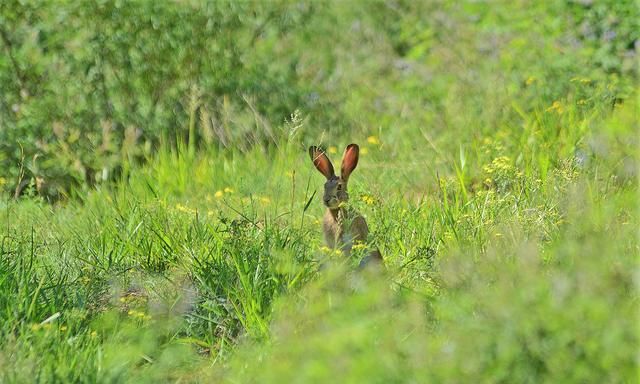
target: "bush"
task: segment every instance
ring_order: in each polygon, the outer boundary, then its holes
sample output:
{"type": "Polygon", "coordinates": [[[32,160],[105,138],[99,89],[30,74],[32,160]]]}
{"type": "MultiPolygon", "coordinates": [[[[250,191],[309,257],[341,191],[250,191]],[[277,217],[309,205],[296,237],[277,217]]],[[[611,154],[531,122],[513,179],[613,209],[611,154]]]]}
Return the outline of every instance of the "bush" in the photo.
{"type": "Polygon", "coordinates": [[[124,2],[110,0],[93,3],[24,2],[12,0],[0,4],[0,39],[5,54],[0,59],[0,86],[4,91],[0,106],[0,161],[4,190],[19,195],[30,191],[55,200],[81,188],[126,175],[131,165],[144,161],[162,145],[173,148],[184,147],[192,154],[202,147],[232,147],[246,151],[254,147],[276,146],[288,138],[278,127],[298,109],[310,128],[303,139],[320,141],[325,134],[331,137],[362,136],[401,128],[409,142],[427,133],[442,143],[461,130],[487,133],[506,118],[518,119],[517,111],[503,108],[508,102],[526,110],[545,108],[573,91],[572,79],[610,82],[609,99],[623,99],[637,73],[638,10],[628,2],[541,3],[524,8],[516,3],[489,8],[476,3],[385,1],[354,3],[232,2],[124,2]]]}
{"type": "Polygon", "coordinates": [[[129,163],[134,164],[151,155],[160,143],[174,146],[188,142],[191,151],[198,145],[247,146],[278,140],[269,126],[274,122],[281,123],[296,107],[305,108],[308,91],[298,80],[292,58],[273,59],[271,50],[276,42],[297,29],[313,10],[309,7],[299,7],[283,2],[274,4],[223,2],[135,2],[103,1],[96,3],[76,3],[7,1],[0,5],[1,37],[5,54],[0,59],[0,86],[4,91],[0,106],[0,166],[10,189],[24,190],[31,180],[40,194],[53,196],[70,191],[71,186],[90,185],[116,177],[129,163]]]}

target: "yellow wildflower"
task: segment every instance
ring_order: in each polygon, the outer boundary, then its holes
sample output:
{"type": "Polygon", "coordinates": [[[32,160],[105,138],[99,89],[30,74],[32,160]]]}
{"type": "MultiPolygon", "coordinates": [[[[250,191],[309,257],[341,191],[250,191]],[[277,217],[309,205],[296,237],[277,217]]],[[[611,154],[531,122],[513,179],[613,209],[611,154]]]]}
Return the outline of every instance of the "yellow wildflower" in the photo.
{"type": "Polygon", "coordinates": [[[367,195],[363,195],[361,198],[364,203],[368,205],[372,205],[375,203],[375,199],[371,196],[367,195]]]}
{"type": "Polygon", "coordinates": [[[61,327],[59,328],[61,332],[64,332],[69,328],[65,325],[61,325],[63,326],[59,326],[61,327]]]}
{"type": "Polygon", "coordinates": [[[375,145],[380,145],[380,141],[378,137],[376,136],[370,136],[367,138],[367,142],[370,144],[375,145]]]}
{"type": "Polygon", "coordinates": [[[234,193],[234,189],[233,189],[229,187],[225,187],[224,189],[224,193],[234,193]]]}
{"type": "Polygon", "coordinates": [[[320,252],[321,251],[328,254],[342,255],[342,251],[339,249],[332,249],[326,246],[321,246],[320,248],[320,252]]]}
{"type": "Polygon", "coordinates": [[[591,83],[591,79],[584,77],[575,77],[570,80],[572,82],[579,82],[585,84],[591,83]]]}
{"type": "Polygon", "coordinates": [[[90,335],[92,338],[98,337],[97,336],[97,330],[96,332],[95,330],[91,332],[90,335]]]}
{"type": "Polygon", "coordinates": [[[331,154],[336,154],[337,152],[338,151],[336,146],[330,146],[327,148],[327,152],[331,154]]]}
{"type": "Polygon", "coordinates": [[[192,214],[196,212],[195,210],[183,205],[179,203],[177,204],[176,205],[176,210],[178,210],[178,211],[192,214]]]}
{"type": "Polygon", "coordinates": [[[369,154],[367,153],[369,152],[367,147],[362,147],[360,150],[360,154],[365,155],[369,154]]]}
{"type": "Polygon", "coordinates": [[[511,168],[511,159],[506,156],[501,156],[494,159],[491,164],[483,166],[483,170],[488,174],[498,173],[510,170],[511,168]]]}
{"type": "Polygon", "coordinates": [[[147,320],[151,319],[151,316],[146,314],[143,312],[134,310],[130,310],[129,312],[128,310],[128,315],[134,318],[142,320],[147,320]]]}
{"type": "Polygon", "coordinates": [[[532,84],[537,80],[536,77],[532,76],[530,76],[530,78],[529,76],[525,82],[526,86],[530,86],[532,84]]]}
{"type": "Polygon", "coordinates": [[[219,190],[215,192],[214,197],[220,199],[218,198],[222,198],[224,193],[222,190],[219,190]]]}
{"type": "Polygon", "coordinates": [[[555,112],[559,114],[561,114],[564,112],[564,108],[561,102],[559,101],[554,101],[552,105],[548,108],[545,110],[548,112],[555,112]]]}
{"type": "Polygon", "coordinates": [[[366,248],[368,246],[365,244],[360,242],[358,243],[357,243],[352,246],[352,250],[361,250],[366,248]]]}

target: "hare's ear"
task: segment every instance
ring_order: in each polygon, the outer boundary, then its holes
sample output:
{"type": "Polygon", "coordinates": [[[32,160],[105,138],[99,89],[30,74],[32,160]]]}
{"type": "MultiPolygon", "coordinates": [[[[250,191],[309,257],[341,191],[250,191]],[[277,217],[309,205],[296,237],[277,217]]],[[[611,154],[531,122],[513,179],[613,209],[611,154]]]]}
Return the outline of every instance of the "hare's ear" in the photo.
{"type": "Polygon", "coordinates": [[[358,163],[359,155],[359,148],[357,144],[349,144],[346,148],[343,157],[341,168],[341,178],[346,181],[348,180],[350,174],[356,167],[358,163]]]}
{"type": "Polygon", "coordinates": [[[332,179],[335,175],[333,166],[331,162],[323,150],[315,146],[311,146],[309,149],[309,154],[314,165],[327,179],[332,179]]]}

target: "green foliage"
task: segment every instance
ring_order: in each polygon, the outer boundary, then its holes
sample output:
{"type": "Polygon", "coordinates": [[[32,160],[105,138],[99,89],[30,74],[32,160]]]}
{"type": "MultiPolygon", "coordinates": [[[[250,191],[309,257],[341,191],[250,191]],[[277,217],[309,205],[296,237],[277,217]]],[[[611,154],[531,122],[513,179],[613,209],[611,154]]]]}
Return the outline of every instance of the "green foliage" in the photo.
{"type": "Polygon", "coordinates": [[[3,50],[7,53],[0,60],[0,87],[4,90],[0,108],[1,119],[0,136],[3,176],[12,188],[26,180],[40,178],[49,184],[49,190],[38,185],[40,194],[54,198],[61,193],[69,193],[70,186],[89,185],[111,179],[129,165],[149,156],[160,143],[182,143],[188,137],[191,148],[196,148],[196,134],[205,145],[246,146],[277,139],[270,130],[270,122],[280,122],[296,108],[305,108],[307,91],[302,83],[298,82],[294,67],[272,59],[270,47],[279,39],[294,31],[305,19],[310,11],[304,7],[295,7],[285,2],[268,4],[225,2],[193,3],[107,1],[95,3],[44,1],[37,3],[10,1],[0,5],[3,50]],[[182,129],[198,123],[199,129],[182,129]]]}
{"type": "MultiPolygon", "coordinates": [[[[502,139],[505,146],[479,152],[484,140],[476,143],[482,166],[470,167],[465,157],[460,166],[468,179],[492,178],[474,190],[452,171],[444,170],[434,193],[417,200],[401,199],[412,182],[396,179],[393,185],[371,165],[387,156],[375,148],[363,157],[351,185],[352,204],[368,216],[375,243],[386,257],[386,275],[355,273],[335,255],[324,255],[319,240],[320,202],[304,208],[321,180],[302,151],[286,147],[274,155],[213,153],[190,159],[164,154],[142,169],[132,169],[130,179],[113,190],[89,193],[83,202],[53,209],[40,202],[7,202],[2,209],[2,336],[6,343],[0,351],[0,361],[12,360],[11,368],[3,372],[4,380],[20,382],[36,366],[39,380],[123,381],[210,380],[239,382],[325,381],[338,375],[348,382],[445,381],[455,379],[495,381],[630,381],[638,371],[634,355],[638,345],[635,271],[638,266],[636,182],[638,161],[636,99],[599,120],[598,130],[584,136],[583,158],[559,162],[560,136],[544,139],[553,160],[544,180],[538,179],[538,158],[524,156],[522,162],[513,161],[524,148],[502,139]],[[72,365],[60,362],[75,355],[72,365]],[[252,177],[269,172],[270,179],[252,177]]],[[[387,166],[402,167],[402,160],[386,159],[387,166]]],[[[438,183],[425,174],[419,181],[426,185],[438,183]]]]}
{"type": "Polygon", "coordinates": [[[0,187],[5,190],[0,206],[0,382],[324,382],[339,379],[345,382],[635,382],[638,374],[638,190],[640,131],[637,59],[638,8],[627,2],[571,2],[507,3],[386,1],[313,3],[95,2],[1,3],[0,85],[6,90],[0,102],[0,187]],[[323,143],[334,159],[350,141],[361,144],[361,159],[349,183],[350,204],[367,217],[371,241],[385,256],[386,272],[354,271],[357,260],[348,260],[321,245],[321,177],[310,164],[305,147],[323,143]]]}
{"type": "MultiPolygon", "coordinates": [[[[126,175],[131,164],[141,163],[163,146],[188,145],[191,154],[201,147],[231,147],[245,151],[253,147],[277,145],[287,137],[277,127],[296,110],[302,110],[313,131],[306,134],[306,140],[319,140],[322,132],[335,137],[402,129],[406,141],[427,135],[447,141],[450,133],[473,127],[482,135],[517,117],[514,110],[503,107],[513,102],[524,111],[547,107],[576,88],[574,79],[607,82],[608,92],[602,95],[612,102],[628,97],[629,79],[637,79],[638,8],[628,2],[594,2],[521,4],[506,3],[494,8],[475,2],[388,2],[344,3],[240,2],[120,2],[79,3],[44,1],[36,2],[7,1],[0,5],[2,48],[5,54],[0,57],[0,86],[4,91],[0,106],[0,162],[5,192],[16,194],[34,193],[56,201],[78,190],[126,175]]],[[[584,109],[605,105],[585,99],[584,109]]]]}

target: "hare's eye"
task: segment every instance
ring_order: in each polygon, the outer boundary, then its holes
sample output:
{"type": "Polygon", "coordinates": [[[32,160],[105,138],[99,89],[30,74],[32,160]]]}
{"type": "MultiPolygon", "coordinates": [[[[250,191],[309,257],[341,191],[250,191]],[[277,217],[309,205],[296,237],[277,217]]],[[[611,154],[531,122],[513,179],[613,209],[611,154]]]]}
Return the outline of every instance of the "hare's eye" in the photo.
{"type": "Polygon", "coordinates": [[[342,190],[342,185],[340,184],[337,185],[337,189],[338,191],[342,190]]]}

